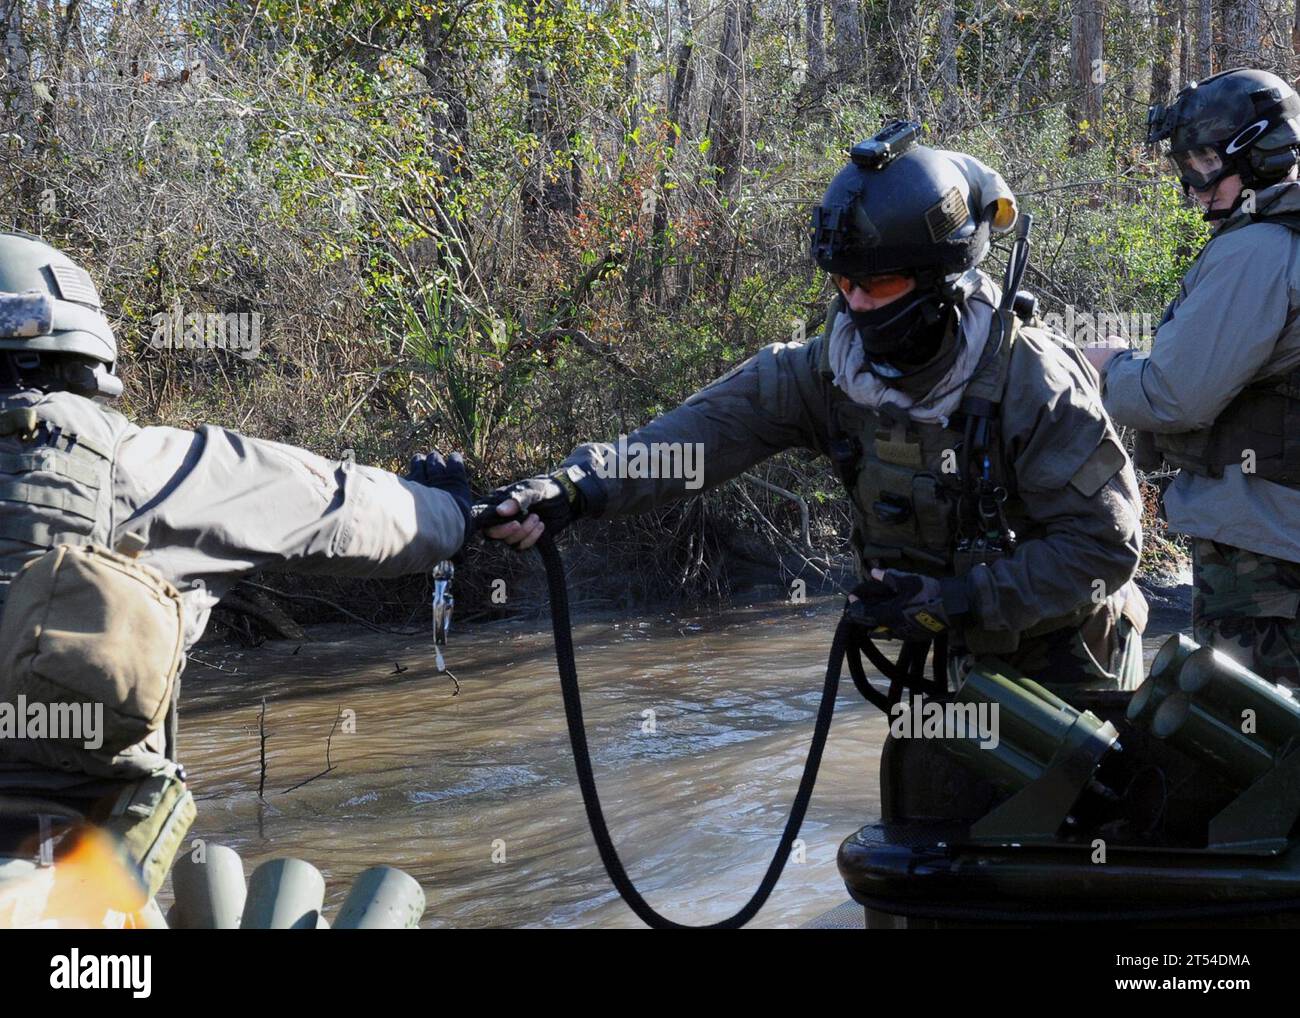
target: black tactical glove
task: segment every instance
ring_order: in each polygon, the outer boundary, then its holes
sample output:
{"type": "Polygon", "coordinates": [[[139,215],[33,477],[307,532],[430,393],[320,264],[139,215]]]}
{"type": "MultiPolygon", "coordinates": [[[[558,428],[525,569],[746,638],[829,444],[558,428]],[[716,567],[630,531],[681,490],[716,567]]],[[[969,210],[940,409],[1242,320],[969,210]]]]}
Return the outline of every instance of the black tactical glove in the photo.
{"type": "Polygon", "coordinates": [[[845,613],[852,620],[873,630],[883,628],[893,637],[904,640],[929,640],[945,632],[953,622],[969,610],[965,582],[956,578],[939,579],[896,570],[885,570],[880,579],[869,578],[860,583],[851,593],[859,599],[846,605],[845,613]]]}
{"type": "Polygon", "coordinates": [[[530,514],[538,516],[545,526],[547,533],[556,536],[573,521],[585,515],[598,514],[605,502],[604,490],[598,478],[577,465],[571,465],[552,474],[531,477],[495,489],[484,500],[487,505],[494,506],[513,498],[520,506],[520,510],[515,516],[497,520],[483,521],[481,525],[491,526],[499,523],[522,519],[530,514]]]}
{"type": "Polygon", "coordinates": [[[445,459],[436,451],[423,456],[413,456],[405,478],[420,484],[440,489],[450,495],[465,518],[465,534],[467,540],[472,533],[472,519],[470,510],[472,498],[465,465],[461,453],[455,452],[445,459]]]}

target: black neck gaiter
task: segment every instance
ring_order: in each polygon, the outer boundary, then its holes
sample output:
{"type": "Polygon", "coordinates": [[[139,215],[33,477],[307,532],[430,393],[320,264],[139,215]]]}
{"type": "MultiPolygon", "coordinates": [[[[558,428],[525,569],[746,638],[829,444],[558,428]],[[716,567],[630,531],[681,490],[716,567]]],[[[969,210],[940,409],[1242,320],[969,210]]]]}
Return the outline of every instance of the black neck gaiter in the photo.
{"type": "Polygon", "coordinates": [[[882,381],[917,401],[928,395],[948,372],[955,361],[959,350],[959,333],[956,314],[950,307],[947,314],[935,325],[918,330],[905,354],[895,356],[885,363],[874,363],[868,355],[868,366],[882,381]]]}
{"type": "Polygon", "coordinates": [[[878,309],[867,311],[848,310],[869,359],[891,361],[898,357],[908,358],[916,356],[910,349],[926,326],[942,320],[942,307],[935,292],[916,292],[878,309]]]}
{"type": "Polygon", "coordinates": [[[950,367],[957,351],[954,308],[932,290],[910,294],[901,300],[872,311],[857,311],[847,309],[855,325],[866,356],[867,367],[887,384],[916,398],[925,395],[950,367]]]}

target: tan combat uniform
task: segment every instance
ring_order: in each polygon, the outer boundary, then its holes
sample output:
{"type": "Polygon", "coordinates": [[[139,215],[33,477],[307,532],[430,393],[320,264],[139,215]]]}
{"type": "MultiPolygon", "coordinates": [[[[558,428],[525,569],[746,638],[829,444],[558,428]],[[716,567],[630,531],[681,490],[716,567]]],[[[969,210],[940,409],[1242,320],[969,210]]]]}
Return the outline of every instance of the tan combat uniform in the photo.
{"type": "MultiPolygon", "coordinates": [[[[176,587],[182,607],[172,615],[182,653],[201,636],[212,608],[241,577],[256,569],[362,577],[394,576],[429,570],[463,544],[465,519],[452,496],[381,470],[208,426],[189,431],[165,427],[139,427],[95,402],[70,393],[29,391],[0,400],[0,598],[7,597],[17,572],[56,545],[119,548],[126,540],[143,551],[137,558],[176,587]]],[[[50,738],[0,740],[0,926],[36,922],[59,893],[48,863],[57,840],[84,817],[120,835],[151,894],[160,884],[195,812],[175,755],[175,684],[167,724],[119,752],[63,750],[50,738]]],[[[82,918],[95,924],[104,908],[87,905],[82,918]]]]}
{"type": "Polygon", "coordinates": [[[1255,221],[1255,217],[1300,216],[1300,183],[1284,182],[1258,191],[1252,213],[1239,210],[1226,219],[1200,253],[1159,325],[1150,354],[1124,351],[1110,362],[1104,376],[1104,405],[1117,422],[1145,431],[1165,460],[1181,469],[1163,497],[1169,529],[1193,537],[1195,594],[1192,625],[1198,642],[1213,645],[1270,679],[1300,686],[1300,423],[1300,233],[1277,222],[1255,221]],[[1282,482],[1268,478],[1272,459],[1281,466],[1282,482]]]}

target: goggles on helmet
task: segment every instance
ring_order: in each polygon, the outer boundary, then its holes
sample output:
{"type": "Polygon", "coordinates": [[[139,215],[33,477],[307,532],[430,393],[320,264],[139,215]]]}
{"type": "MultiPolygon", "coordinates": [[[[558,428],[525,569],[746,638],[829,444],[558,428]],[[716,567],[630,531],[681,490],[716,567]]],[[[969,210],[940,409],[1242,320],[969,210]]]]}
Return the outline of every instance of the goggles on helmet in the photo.
{"type": "Polygon", "coordinates": [[[1225,157],[1224,146],[1205,145],[1191,148],[1185,151],[1168,153],[1168,157],[1177,172],[1184,187],[1197,190],[1205,190],[1214,186],[1232,171],[1231,161],[1225,157]]]}

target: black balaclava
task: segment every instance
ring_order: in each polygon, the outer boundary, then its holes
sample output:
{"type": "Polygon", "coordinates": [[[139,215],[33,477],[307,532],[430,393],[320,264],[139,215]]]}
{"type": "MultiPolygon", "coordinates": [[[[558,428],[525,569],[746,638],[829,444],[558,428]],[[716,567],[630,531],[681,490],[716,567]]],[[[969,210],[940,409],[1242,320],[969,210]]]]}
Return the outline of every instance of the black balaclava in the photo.
{"type": "Polygon", "coordinates": [[[911,292],[900,300],[875,310],[856,311],[846,306],[864,348],[866,367],[887,384],[917,398],[925,395],[944,374],[955,360],[957,349],[954,305],[945,301],[931,288],[911,292]]]}

